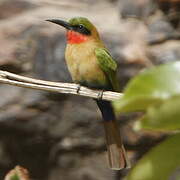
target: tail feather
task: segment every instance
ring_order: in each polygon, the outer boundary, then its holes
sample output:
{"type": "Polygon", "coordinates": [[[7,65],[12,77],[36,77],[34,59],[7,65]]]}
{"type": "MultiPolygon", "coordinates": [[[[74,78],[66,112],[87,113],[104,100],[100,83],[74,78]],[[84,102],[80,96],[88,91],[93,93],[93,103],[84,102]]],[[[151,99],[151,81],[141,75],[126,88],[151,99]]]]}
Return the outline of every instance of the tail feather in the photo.
{"type": "Polygon", "coordinates": [[[104,121],[104,125],[106,138],[107,149],[108,155],[109,165],[111,169],[118,170],[129,167],[129,163],[127,159],[125,150],[123,145],[122,142],[120,135],[119,130],[117,126],[115,121],[113,120],[111,121],[104,121]]]}
{"type": "Polygon", "coordinates": [[[97,104],[102,114],[104,122],[103,120],[103,122],[105,130],[106,140],[108,156],[109,164],[110,168],[115,170],[119,170],[124,168],[128,168],[130,165],[126,156],[126,153],[120,136],[120,132],[118,128],[118,126],[115,120],[115,116],[110,102],[107,101],[97,100],[97,104]]]}

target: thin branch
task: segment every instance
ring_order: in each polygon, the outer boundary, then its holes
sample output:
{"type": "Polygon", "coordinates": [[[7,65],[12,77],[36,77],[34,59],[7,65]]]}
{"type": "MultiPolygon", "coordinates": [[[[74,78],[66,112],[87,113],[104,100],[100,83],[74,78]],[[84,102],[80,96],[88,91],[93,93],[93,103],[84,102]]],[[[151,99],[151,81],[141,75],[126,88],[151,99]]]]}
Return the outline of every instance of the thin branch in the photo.
{"type": "Polygon", "coordinates": [[[77,85],[79,84],[69,83],[63,83],[47,81],[36,79],[30,78],[23,76],[4,71],[0,71],[0,83],[8,84],[10,85],[39,90],[42,90],[52,92],[68,94],[72,94],[77,95],[89,97],[98,99],[101,98],[104,100],[113,101],[111,100],[116,100],[122,97],[124,95],[121,93],[114,92],[108,91],[96,90],[87,88],[87,87],[77,85]]]}

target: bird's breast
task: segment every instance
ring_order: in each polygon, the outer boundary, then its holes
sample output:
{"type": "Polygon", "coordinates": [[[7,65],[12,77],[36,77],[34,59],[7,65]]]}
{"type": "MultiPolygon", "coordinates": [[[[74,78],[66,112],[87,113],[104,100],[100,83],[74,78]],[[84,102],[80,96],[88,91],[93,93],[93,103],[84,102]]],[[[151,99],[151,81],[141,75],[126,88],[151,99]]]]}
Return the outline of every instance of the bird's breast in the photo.
{"type": "Polygon", "coordinates": [[[66,50],[65,57],[68,68],[69,71],[72,77],[73,81],[81,83],[82,82],[88,85],[89,84],[90,86],[93,85],[95,86],[107,84],[107,80],[105,75],[103,71],[100,68],[94,51],[96,47],[95,45],[86,43],[81,43],[83,44],[69,44],[67,45],[66,50]]]}

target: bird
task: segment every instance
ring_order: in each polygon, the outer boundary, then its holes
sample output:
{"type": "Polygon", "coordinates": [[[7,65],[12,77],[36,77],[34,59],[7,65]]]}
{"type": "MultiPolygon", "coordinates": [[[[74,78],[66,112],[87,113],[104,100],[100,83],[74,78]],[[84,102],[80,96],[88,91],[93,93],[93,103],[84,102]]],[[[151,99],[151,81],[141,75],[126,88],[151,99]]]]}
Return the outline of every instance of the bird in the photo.
{"type": "MultiPolygon", "coordinates": [[[[67,66],[73,81],[81,86],[85,86],[94,89],[102,90],[119,91],[119,83],[116,76],[117,68],[117,63],[112,57],[102,41],[98,32],[96,28],[87,18],[83,17],[74,17],[67,21],[59,19],[47,19],[46,21],[62,26],[66,29],[66,38],[67,40],[65,52],[65,58],[67,66]]],[[[129,167],[129,162],[123,144],[118,126],[113,108],[110,102],[100,98],[95,100],[101,112],[105,131],[105,135],[106,141],[109,166],[111,169],[116,170],[124,169],[129,167]]]]}

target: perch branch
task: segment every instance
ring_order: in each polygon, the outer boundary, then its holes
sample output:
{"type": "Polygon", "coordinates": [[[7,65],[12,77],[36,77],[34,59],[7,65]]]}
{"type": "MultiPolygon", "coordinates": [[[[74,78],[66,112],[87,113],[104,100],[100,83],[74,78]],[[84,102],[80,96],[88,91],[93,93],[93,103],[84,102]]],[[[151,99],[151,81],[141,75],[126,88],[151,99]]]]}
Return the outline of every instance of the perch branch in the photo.
{"type": "Polygon", "coordinates": [[[30,78],[23,76],[19,75],[4,71],[0,71],[0,83],[2,83],[20,87],[29,88],[33,89],[40,90],[48,91],[58,93],[71,94],[89,97],[98,99],[99,98],[101,97],[104,100],[113,101],[111,100],[116,100],[122,97],[124,95],[121,93],[113,92],[109,91],[105,91],[90,89],[81,85],[80,88],[78,84],[70,83],[63,83],[47,81],[36,79],[30,78]]]}

